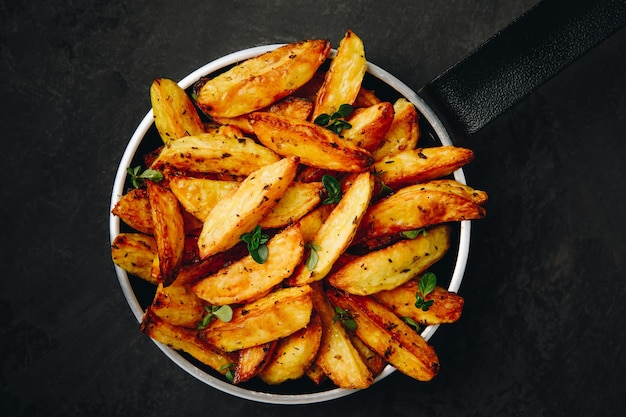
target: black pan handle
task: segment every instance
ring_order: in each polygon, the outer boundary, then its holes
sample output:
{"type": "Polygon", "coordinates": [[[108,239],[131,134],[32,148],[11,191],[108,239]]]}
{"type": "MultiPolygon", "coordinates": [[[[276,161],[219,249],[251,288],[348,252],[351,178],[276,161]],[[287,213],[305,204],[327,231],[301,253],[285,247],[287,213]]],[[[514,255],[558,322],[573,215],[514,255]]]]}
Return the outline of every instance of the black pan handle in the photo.
{"type": "Polygon", "coordinates": [[[453,141],[457,143],[477,132],[495,118],[626,24],[626,0],[543,0],[459,62],[451,67],[420,90],[420,94],[432,107],[450,131],[453,141]]]}

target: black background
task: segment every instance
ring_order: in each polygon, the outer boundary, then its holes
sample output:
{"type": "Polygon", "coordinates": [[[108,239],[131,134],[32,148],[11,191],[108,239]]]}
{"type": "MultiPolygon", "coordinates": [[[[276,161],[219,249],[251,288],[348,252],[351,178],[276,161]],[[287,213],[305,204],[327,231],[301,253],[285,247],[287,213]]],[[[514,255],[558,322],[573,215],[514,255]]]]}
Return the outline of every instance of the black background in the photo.
{"type": "Polygon", "coordinates": [[[114,1],[0,1],[0,115],[2,184],[1,189],[0,414],[16,416],[194,416],[342,415],[347,416],[532,416],[621,415],[625,405],[625,235],[626,81],[626,31],[620,31],[466,142],[478,157],[465,171],[470,184],[489,192],[488,219],[474,223],[469,266],[460,291],[467,303],[460,322],[440,328],[431,341],[441,358],[441,373],[431,382],[422,384],[396,373],[367,390],[329,403],[286,407],[240,400],[207,387],[175,366],[141,333],[120,289],[110,257],[108,219],[110,195],[115,171],[129,138],[149,107],[148,87],[155,76],[178,80],[202,65],[227,53],[257,45],[329,37],[335,46],[348,28],[364,40],[367,58],[418,89],[533,5],[534,0],[368,1],[114,1]]]}

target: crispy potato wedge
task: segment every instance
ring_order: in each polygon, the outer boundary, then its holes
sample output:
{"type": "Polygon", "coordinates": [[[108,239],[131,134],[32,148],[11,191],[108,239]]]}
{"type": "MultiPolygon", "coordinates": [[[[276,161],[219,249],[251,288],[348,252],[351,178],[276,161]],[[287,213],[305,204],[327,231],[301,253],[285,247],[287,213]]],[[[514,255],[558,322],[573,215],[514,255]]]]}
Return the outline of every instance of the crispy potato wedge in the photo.
{"type": "Polygon", "coordinates": [[[428,230],[427,235],[419,234],[416,238],[403,240],[382,249],[352,259],[328,277],[328,282],[333,286],[357,295],[368,295],[394,288],[407,282],[419,274],[424,272],[446,254],[450,246],[450,227],[446,225],[440,225],[428,230]]]}
{"type": "Polygon", "coordinates": [[[154,226],[151,215],[150,203],[145,189],[136,188],[129,191],[120,198],[112,210],[112,214],[116,215],[123,222],[135,230],[145,234],[152,235],[154,226]]]}
{"type": "Polygon", "coordinates": [[[228,368],[236,363],[237,358],[234,354],[221,351],[199,338],[196,330],[186,328],[173,325],[156,316],[149,307],[144,315],[141,325],[141,331],[153,339],[174,349],[186,352],[202,363],[223,374],[227,372],[228,368]]]}
{"type": "Polygon", "coordinates": [[[413,230],[441,223],[484,218],[486,213],[485,209],[471,200],[455,193],[436,190],[422,189],[421,184],[403,187],[394,194],[381,200],[370,207],[363,218],[359,235],[365,234],[368,238],[394,234],[399,232],[413,230]]]}
{"type": "Polygon", "coordinates": [[[320,345],[322,334],[322,326],[320,316],[314,313],[309,324],[305,327],[277,342],[277,347],[267,364],[258,375],[261,380],[270,385],[277,385],[289,380],[297,379],[303,376],[311,364],[315,360],[320,345]]]}
{"type": "Polygon", "coordinates": [[[265,295],[273,288],[292,274],[295,268],[301,261],[304,251],[304,243],[299,224],[295,223],[277,234],[268,241],[267,246],[269,254],[265,263],[259,264],[249,255],[202,279],[193,285],[192,288],[196,295],[214,305],[237,304],[245,303],[265,295]]]}
{"type": "Polygon", "coordinates": [[[400,98],[393,104],[394,112],[394,119],[387,133],[377,149],[372,151],[372,155],[375,160],[393,155],[398,152],[405,150],[416,148],[420,134],[418,120],[418,113],[413,104],[405,98],[400,98]]]}
{"type": "Polygon", "coordinates": [[[189,136],[170,142],[164,146],[159,154],[152,164],[152,168],[157,170],[170,169],[177,171],[196,173],[205,173],[228,174],[240,176],[245,176],[262,167],[276,162],[281,158],[269,149],[256,143],[251,139],[244,137],[234,137],[226,134],[222,131],[214,131],[195,136],[189,136]]]}
{"type": "Polygon", "coordinates": [[[377,104],[383,101],[378,97],[374,91],[361,87],[353,105],[356,108],[369,107],[377,104]]]}
{"type": "Polygon", "coordinates": [[[185,238],[184,223],[181,209],[177,199],[170,190],[148,180],[147,185],[147,193],[150,204],[159,263],[159,276],[157,281],[167,286],[173,282],[180,269],[183,258],[185,246],[185,238]]]}
{"type": "Polygon", "coordinates": [[[157,284],[157,281],[153,279],[151,272],[151,268],[153,261],[157,255],[156,242],[153,237],[142,233],[119,233],[112,242],[112,259],[114,263],[130,274],[134,275],[153,284],[157,284]]]}
{"type": "Polygon", "coordinates": [[[238,243],[242,234],[252,230],[278,201],[282,198],[295,176],[298,164],[297,158],[283,158],[282,160],[264,167],[250,174],[233,193],[220,200],[206,219],[198,240],[199,253],[202,259],[231,248],[238,243]]]}
{"type": "Polygon", "coordinates": [[[332,304],[350,312],[357,325],[356,334],[364,343],[390,363],[399,371],[419,381],[430,381],[439,371],[439,360],[433,348],[426,343],[424,339],[393,312],[370,297],[352,295],[331,289],[326,292],[332,304]]]}
{"type": "Polygon", "coordinates": [[[360,90],[363,78],[367,69],[367,62],[365,56],[364,46],[362,41],[353,31],[347,31],[338,46],[336,55],[331,62],[329,69],[326,74],[324,82],[317,94],[313,114],[311,120],[313,120],[322,113],[331,114],[338,110],[339,106],[343,104],[353,104],[360,90]]]}
{"type": "Polygon", "coordinates": [[[374,295],[376,300],[389,308],[401,317],[410,317],[418,323],[424,325],[432,325],[456,322],[461,316],[464,304],[464,299],[456,293],[451,292],[444,288],[437,286],[430,294],[426,295],[425,300],[434,300],[434,304],[429,307],[427,311],[415,306],[419,277],[393,289],[379,292],[374,295]]]}
{"type": "Polygon", "coordinates": [[[383,357],[374,351],[369,348],[364,342],[353,333],[348,334],[352,343],[355,348],[359,353],[362,359],[370,371],[373,377],[376,378],[383,370],[387,364],[383,357]]]}
{"type": "Polygon", "coordinates": [[[205,221],[210,212],[215,205],[226,196],[234,192],[239,186],[241,182],[233,181],[226,181],[203,178],[189,177],[175,177],[169,180],[169,187],[185,210],[201,221],[205,221]]]}
{"type": "Polygon", "coordinates": [[[288,283],[294,286],[307,284],[323,279],[330,271],[334,263],[351,244],[363,215],[366,210],[372,195],[373,183],[370,172],[357,174],[350,187],[319,229],[315,235],[312,241],[317,247],[318,261],[312,269],[304,264],[300,265],[292,277],[288,279],[288,283]]]}
{"type": "Polygon", "coordinates": [[[238,358],[234,373],[233,384],[239,384],[249,380],[256,376],[260,371],[264,369],[276,348],[277,342],[275,341],[248,348],[242,349],[238,352],[238,358]]]}
{"type": "Polygon", "coordinates": [[[475,189],[469,186],[452,179],[440,179],[438,180],[433,180],[420,184],[420,189],[425,190],[431,190],[442,191],[460,196],[469,199],[475,203],[482,206],[488,202],[488,194],[484,191],[475,189]]]}
{"type": "Polygon", "coordinates": [[[261,143],[273,151],[283,156],[294,156],[299,157],[302,163],[309,166],[343,172],[360,172],[368,169],[373,161],[369,152],[349,142],[342,139],[334,133],[323,127],[310,122],[290,118],[267,112],[255,112],[250,115],[250,121],[257,137],[261,143]]]}
{"type": "Polygon", "coordinates": [[[204,308],[206,303],[197,297],[192,290],[185,286],[172,285],[165,287],[159,283],[155,296],[151,305],[151,309],[154,314],[169,323],[173,325],[192,329],[196,329],[205,314],[204,308]]]}
{"type": "Polygon", "coordinates": [[[232,263],[241,259],[249,253],[245,244],[242,243],[237,245],[233,248],[227,251],[216,254],[206,259],[197,259],[188,263],[184,263],[172,285],[177,285],[188,286],[192,285],[200,279],[213,274],[232,263]]]}
{"type": "Polygon", "coordinates": [[[197,103],[200,108],[211,116],[225,117],[234,117],[264,108],[289,95],[309,81],[314,75],[320,66],[326,59],[330,50],[330,42],[326,40],[308,40],[294,43],[283,46],[254,58],[249,59],[208,81],[202,86],[198,94],[197,103]]]}
{"type": "Polygon", "coordinates": [[[194,136],[204,133],[204,125],[192,101],[186,93],[175,81],[164,78],[155,78],[150,89],[150,95],[154,119],[154,123],[164,143],[186,136],[194,136]]]}
{"type": "Polygon", "coordinates": [[[378,148],[389,129],[394,119],[394,112],[393,105],[388,102],[382,102],[369,107],[356,109],[347,121],[351,124],[351,128],[342,132],[344,139],[353,143],[362,148],[371,152],[378,148]]]}
{"type": "Polygon", "coordinates": [[[380,179],[388,186],[395,189],[413,183],[421,183],[447,176],[470,162],[474,159],[474,152],[470,149],[453,146],[439,146],[431,148],[410,149],[398,152],[391,156],[381,158],[374,163],[373,169],[380,173],[380,179]]]}
{"type": "Polygon", "coordinates": [[[323,189],[322,182],[312,182],[308,183],[294,182],[289,187],[279,202],[273,207],[269,211],[266,216],[260,223],[261,227],[267,229],[284,227],[300,219],[316,207],[321,202],[320,193],[323,189]]]}
{"type": "Polygon", "coordinates": [[[353,345],[347,332],[340,321],[335,320],[336,313],[333,306],[329,303],[320,281],[312,284],[313,303],[315,310],[320,316],[323,330],[319,350],[315,362],[323,371],[325,375],[341,388],[365,388],[373,384],[373,376],[357,349],[353,345]]]}
{"type": "Polygon", "coordinates": [[[327,376],[322,368],[314,361],[307,369],[305,372],[306,376],[314,383],[318,385],[322,383],[327,380],[327,376]]]}
{"type": "Polygon", "coordinates": [[[316,234],[331,213],[334,207],[331,205],[320,205],[301,218],[300,222],[303,238],[305,242],[312,242],[316,234]]]}
{"type": "Polygon", "coordinates": [[[234,309],[232,321],[228,322],[216,320],[200,332],[200,338],[224,351],[230,352],[256,346],[286,337],[304,327],[309,323],[313,307],[310,286],[303,286],[280,289],[252,303],[234,309]]]}

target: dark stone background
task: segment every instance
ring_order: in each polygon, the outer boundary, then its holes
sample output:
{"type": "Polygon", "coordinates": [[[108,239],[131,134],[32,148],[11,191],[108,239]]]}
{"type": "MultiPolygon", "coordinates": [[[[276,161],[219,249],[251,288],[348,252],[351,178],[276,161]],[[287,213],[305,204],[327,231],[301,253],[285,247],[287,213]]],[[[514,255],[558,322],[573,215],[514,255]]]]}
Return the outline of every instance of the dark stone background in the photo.
{"type": "Polygon", "coordinates": [[[370,389],[330,403],[289,407],[259,404],[225,395],[192,378],[168,360],[139,330],[119,287],[110,258],[108,234],[109,198],[116,167],[132,132],[149,107],[148,87],[155,76],[179,79],[205,63],[230,52],[257,45],[318,37],[329,38],[336,44],[347,29],[353,29],[365,42],[368,59],[418,89],[534,4],[534,0],[364,1],[146,1],[102,0],[34,2],[0,0],[0,98],[2,234],[0,309],[0,414],[7,416],[235,416],[319,415],[370,416],[525,416],[622,415],[625,404],[625,337],[626,181],[623,164],[626,157],[626,33],[623,29],[495,121],[467,143],[478,156],[466,172],[470,184],[489,192],[488,219],[474,223],[470,261],[460,293],[467,301],[461,322],[441,328],[431,340],[441,358],[442,372],[431,383],[419,383],[396,373],[370,389]]]}

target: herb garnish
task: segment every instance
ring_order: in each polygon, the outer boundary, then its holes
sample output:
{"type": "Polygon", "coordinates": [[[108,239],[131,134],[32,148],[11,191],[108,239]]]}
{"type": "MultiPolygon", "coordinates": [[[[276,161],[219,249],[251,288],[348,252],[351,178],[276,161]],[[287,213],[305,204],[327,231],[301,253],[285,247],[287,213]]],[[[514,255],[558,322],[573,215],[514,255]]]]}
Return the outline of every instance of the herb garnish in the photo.
{"type": "Polygon", "coordinates": [[[418,237],[421,233],[423,236],[427,236],[428,234],[427,230],[424,228],[420,228],[418,229],[405,231],[401,232],[401,235],[409,239],[414,239],[418,237]]]}
{"type": "Polygon", "coordinates": [[[269,236],[263,233],[260,225],[256,225],[252,232],[245,233],[240,236],[240,240],[241,240],[247,244],[247,248],[249,252],[252,257],[257,263],[262,264],[267,260],[268,256],[268,249],[266,244],[269,240],[269,236]]]}
{"type": "Polygon", "coordinates": [[[418,332],[422,329],[421,328],[420,324],[410,317],[402,317],[401,319],[408,325],[412,328],[417,332],[418,332]]]}
{"type": "Polygon", "coordinates": [[[382,170],[376,170],[375,167],[372,173],[379,183],[381,187],[380,192],[379,191],[380,196],[384,197],[393,193],[393,189],[387,185],[382,180],[382,176],[385,172],[382,170]]]}
{"type": "Polygon", "coordinates": [[[141,166],[137,166],[134,168],[127,167],[127,172],[131,179],[132,185],[136,188],[141,188],[145,183],[145,179],[150,180],[154,182],[160,182],[163,178],[163,174],[156,170],[151,169],[147,169],[142,172],[141,170],[141,166]]]}
{"type": "Polygon", "coordinates": [[[335,311],[336,313],[333,319],[335,323],[338,321],[348,330],[353,331],[357,329],[357,323],[349,312],[341,308],[342,307],[335,306],[335,311]]]}
{"type": "Polygon", "coordinates": [[[339,106],[337,111],[331,114],[322,113],[315,118],[314,123],[330,130],[340,136],[341,136],[341,132],[345,129],[349,129],[353,126],[344,120],[346,118],[350,116],[354,108],[349,104],[343,104],[339,106]]]}
{"type": "Polygon", "coordinates": [[[325,174],[322,178],[322,183],[326,191],[327,198],[322,201],[322,204],[326,205],[338,203],[342,197],[342,192],[341,187],[337,179],[331,175],[325,174]]]}
{"type": "Polygon", "coordinates": [[[318,251],[322,248],[314,242],[310,243],[305,244],[306,249],[309,249],[309,255],[305,263],[306,266],[309,271],[313,270],[317,264],[319,257],[318,251]]]}
{"type": "Polygon", "coordinates": [[[431,272],[426,272],[422,277],[418,283],[418,290],[416,293],[416,299],[415,306],[422,309],[424,311],[428,311],[429,308],[434,304],[434,300],[425,300],[425,297],[429,294],[435,289],[436,285],[436,278],[435,274],[431,272]]]}
{"type": "Polygon", "coordinates": [[[235,373],[233,368],[235,368],[236,364],[234,363],[229,363],[223,366],[218,370],[222,371],[227,370],[224,374],[225,378],[230,382],[232,383],[234,381],[235,373]]]}
{"type": "Polygon", "coordinates": [[[230,322],[232,319],[233,312],[231,307],[227,305],[217,306],[209,305],[211,306],[205,306],[206,313],[200,322],[197,327],[198,331],[203,329],[210,324],[214,317],[216,317],[220,320],[224,322],[230,322]]]}

